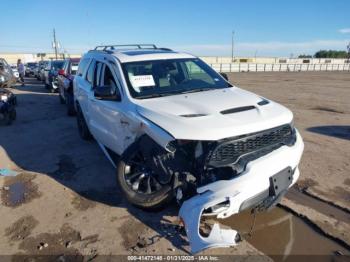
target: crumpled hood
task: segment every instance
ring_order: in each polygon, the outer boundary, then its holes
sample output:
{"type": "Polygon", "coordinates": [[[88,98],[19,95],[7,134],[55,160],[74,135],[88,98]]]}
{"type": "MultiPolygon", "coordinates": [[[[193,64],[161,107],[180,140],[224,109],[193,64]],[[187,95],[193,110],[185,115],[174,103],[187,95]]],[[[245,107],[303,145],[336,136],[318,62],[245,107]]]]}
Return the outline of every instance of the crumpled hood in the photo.
{"type": "Polygon", "coordinates": [[[202,92],[156,98],[150,99],[138,100],[137,106],[137,110],[141,115],[165,130],[177,139],[196,140],[216,140],[259,131],[271,128],[291,122],[293,118],[291,111],[284,107],[271,101],[267,104],[261,106],[257,104],[262,98],[254,94],[236,87],[202,92]],[[232,111],[225,111],[232,109],[232,111]]]}

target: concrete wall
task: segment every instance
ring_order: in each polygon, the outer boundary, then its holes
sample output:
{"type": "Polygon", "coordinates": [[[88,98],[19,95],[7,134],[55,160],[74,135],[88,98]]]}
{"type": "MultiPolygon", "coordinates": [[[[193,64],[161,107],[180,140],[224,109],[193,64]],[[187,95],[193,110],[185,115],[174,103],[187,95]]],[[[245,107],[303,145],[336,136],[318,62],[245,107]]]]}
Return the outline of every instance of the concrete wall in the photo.
{"type": "MultiPolygon", "coordinates": [[[[234,57],[234,63],[274,64],[336,64],[342,64],[346,63],[347,59],[324,59],[306,58],[306,59],[275,57],[234,57]]],[[[21,53],[0,53],[0,57],[5,59],[9,64],[16,63],[19,58],[25,63],[30,62],[36,62],[42,59],[35,54],[21,53]]],[[[225,64],[232,63],[231,57],[213,57],[205,56],[201,58],[209,64],[225,64]]],[[[43,59],[46,60],[51,59],[55,59],[55,54],[51,53],[47,53],[43,59]]],[[[80,57],[82,54],[69,54],[70,57],[80,57]]],[[[63,58],[60,53],[59,60],[63,58]]]]}
{"type": "MultiPolygon", "coordinates": [[[[342,64],[346,63],[347,59],[327,59],[321,58],[323,59],[309,58],[302,59],[296,58],[271,57],[234,57],[234,63],[245,63],[272,64],[327,64],[342,64]]],[[[203,60],[210,64],[217,64],[232,63],[232,58],[230,57],[201,57],[203,60]]]]}

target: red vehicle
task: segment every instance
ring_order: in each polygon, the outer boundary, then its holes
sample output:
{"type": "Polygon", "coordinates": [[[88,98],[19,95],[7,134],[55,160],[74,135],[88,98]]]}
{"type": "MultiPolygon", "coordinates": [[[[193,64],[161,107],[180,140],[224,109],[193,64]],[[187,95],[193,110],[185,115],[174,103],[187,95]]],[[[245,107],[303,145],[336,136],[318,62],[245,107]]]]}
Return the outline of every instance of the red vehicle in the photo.
{"type": "Polygon", "coordinates": [[[67,60],[66,58],[64,65],[62,69],[58,71],[58,78],[57,76],[58,84],[59,100],[61,104],[66,104],[67,106],[67,114],[71,116],[76,114],[75,113],[74,103],[73,84],[74,76],[75,76],[78,69],[78,65],[80,61],[80,58],[68,58],[67,60]]]}

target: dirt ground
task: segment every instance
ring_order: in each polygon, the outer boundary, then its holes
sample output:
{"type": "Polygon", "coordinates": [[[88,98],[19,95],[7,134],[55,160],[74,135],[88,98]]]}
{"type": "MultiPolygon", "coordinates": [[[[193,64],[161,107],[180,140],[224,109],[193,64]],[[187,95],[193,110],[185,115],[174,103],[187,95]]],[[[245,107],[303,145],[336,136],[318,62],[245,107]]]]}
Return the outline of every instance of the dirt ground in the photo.
{"type": "MultiPolygon", "coordinates": [[[[115,171],[95,142],[86,142],[79,139],[75,117],[67,117],[64,106],[60,105],[57,94],[48,94],[42,84],[31,79],[26,79],[28,84],[24,87],[17,87],[13,90],[18,97],[17,119],[12,126],[0,126],[0,168],[9,168],[22,174],[15,177],[0,177],[1,204],[0,209],[1,218],[0,229],[0,255],[22,254],[35,256],[49,254],[57,256],[69,255],[75,260],[92,259],[107,255],[131,254],[166,255],[188,254],[188,243],[183,231],[177,224],[177,216],[178,208],[175,204],[162,211],[156,213],[144,212],[129,205],[121,195],[115,179],[115,171]]],[[[350,105],[350,74],[335,72],[309,73],[237,73],[229,75],[232,83],[283,104],[294,112],[296,125],[305,140],[305,151],[301,164],[301,177],[297,187],[283,200],[282,205],[292,216],[301,216],[313,230],[317,230],[317,236],[335,241],[346,249],[342,253],[350,250],[350,105]]],[[[256,255],[250,258],[267,261],[271,258],[262,255],[265,250],[253,241],[244,240],[238,246],[231,248],[207,250],[201,254],[256,255]]],[[[51,261],[52,257],[43,257],[51,261]]]]}

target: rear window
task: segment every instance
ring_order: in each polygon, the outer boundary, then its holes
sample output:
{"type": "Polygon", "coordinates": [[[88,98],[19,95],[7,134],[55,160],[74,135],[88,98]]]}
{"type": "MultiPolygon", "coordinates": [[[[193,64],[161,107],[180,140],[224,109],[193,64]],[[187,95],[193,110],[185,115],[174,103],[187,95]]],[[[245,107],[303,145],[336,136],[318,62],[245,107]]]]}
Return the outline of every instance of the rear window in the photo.
{"type": "Polygon", "coordinates": [[[52,64],[52,68],[55,69],[62,69],[64,64],[64,61],[53,61],[52,64]]]}
{"type": "Polygon", "coordinates": [[[77,62],[72,62],[71,65],[71,74],[75,75],[77,73],[78,69],[78,67],[79,63],[77,62]]]}

